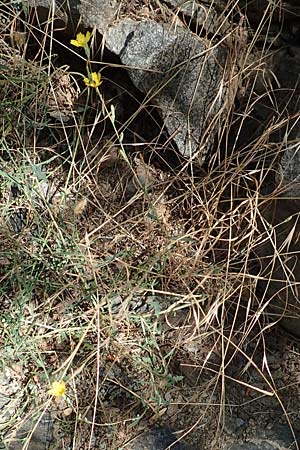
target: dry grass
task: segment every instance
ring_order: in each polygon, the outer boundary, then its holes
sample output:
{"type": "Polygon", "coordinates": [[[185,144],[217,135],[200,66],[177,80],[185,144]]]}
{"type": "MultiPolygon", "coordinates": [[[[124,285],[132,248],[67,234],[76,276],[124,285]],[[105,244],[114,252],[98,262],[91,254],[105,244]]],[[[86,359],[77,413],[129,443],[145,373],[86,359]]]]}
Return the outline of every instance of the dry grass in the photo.
{"type": "Polygon", "coordinates": [[[127,80],[111,72],[109,63],[104,64],[101,99],[85,90],[78,73],[85,69],[80,57],[68,68],[75,53],[49,23],[39,24],[34,17],[12,5],[1,6],[1,19],[5,25],[0,36],[2,80],[0,87],[2,132],[0,154],[0,232],[1,359],[12,380],[18,380],[17,405],[7,407],[8,421],[0,427],[3,443],[32,416],[34,427],[47,409],[60,419],[55,429],[58,448],[99,448],[116,449],[147,425],[167,422],[192,438],[213,416],[217,418],[214,427],[222,428],[227,400],[227,387],[233,381],[244,389],[275,398],[285,408],[270,372],[264,369],[268,354],[264,341],[284,312],[268,308],[273,296],[271,279],[274,263],[290,290],[296,289],[290,252],[298,234],[297,222],[291,222],[289,214],[275,225],[270,213],[282,186],[263,194],[273,180],[282,146],[276,136],[281,130],[288,130],[289,119],[274,101],[274,75],[267,67],[272,51],[268,38],[270,19],[276,12],[270,2],[254,33],[240,13],[237,2],[228,3],[219,17],[219,27],[213,41],[220,45],[219,32],[226,29],[230,58],[224,78],[232,92],[215,146],[215,156],[203,167],[199,167],[200,154],[176,167],[171,157],[162,162],[162,155],[171,142],[163,136],[160,123],[149,99],[143,99],[127,80]],[[250,120],[257,103],[272,105],[271,119],[259,128],[250,120]],[[66,398],[55,403],[46,393],[50,383],[58,378],[67,382],[66,398]],[[260,382],[251,382],[249,370],[258,374],[260,382]],[[124,113],[123,101],[130,102],[130,116],[124,113]],[[159,134],[153,137],[146,126],[148,122],[159,134]],[[202,392],[202,397],[195,397],[194,385],[202,392]],[[289,232],[279,239],[286,222],[289,232]],[[115,105],[116,117],[112,115],[111,105],[115,105]],[[262,291],[256,288],[264,280],[262,291]],[[53,55],[62,52],[59,60],[53,55]]]}

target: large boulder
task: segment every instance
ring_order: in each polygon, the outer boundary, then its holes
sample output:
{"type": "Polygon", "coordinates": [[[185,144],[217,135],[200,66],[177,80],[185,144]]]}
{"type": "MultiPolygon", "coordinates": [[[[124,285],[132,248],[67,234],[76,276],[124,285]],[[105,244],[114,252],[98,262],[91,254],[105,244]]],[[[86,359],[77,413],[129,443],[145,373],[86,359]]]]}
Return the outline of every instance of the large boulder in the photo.
{"type": "Polygon", "coordinates": [[[173,29],[168,25],[149,20],[140,22],[126,19],[110,27],[106,33],[105,40],[106,47],[119,56],[121,62],[125,65],[134,84],[141,91],[147,94],[147,101],[157,105],[161,113],[166,127],[176,143],[181,154],[186,157],[191,157],[198,149],[203,160],[217,131],[221,113],[224,108],[227,90],[224,78],[224,69],[226,58],[226,53],[224,49],[194,35],[190,31],[180,27],[173,29]]]}

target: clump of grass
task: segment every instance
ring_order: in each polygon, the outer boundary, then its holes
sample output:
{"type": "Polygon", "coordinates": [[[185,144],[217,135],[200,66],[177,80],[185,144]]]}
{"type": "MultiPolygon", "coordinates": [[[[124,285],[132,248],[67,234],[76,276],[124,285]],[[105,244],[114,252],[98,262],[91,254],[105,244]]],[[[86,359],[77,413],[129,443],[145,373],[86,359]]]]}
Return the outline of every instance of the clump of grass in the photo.
{"type": "MultiPolygon", "coordinates": [[[[144,142],[134,130],[134,116],[150,107],[135,97],[139,110],[123,123],[117,109],[111,106],[113,98],[116,104],[124,94],[106,96],[105,89],[119,92],[121,88],[102,76],[103,84],[84,83],[66,67],[55,67],[54,55],[43,44],[39,47],[35,58],[29,61],[27,50],[37,28],[12,7],[5,10],[6,29],[0,39],[5,85],[1,85],[0,98],[3,104],[0,182],[0,237],[2,250],[0,262],[1,328],[0,342],[3,365],[21,371],[17,403],[1,431],[6,441],[32,417],[38,422],[47,409],[59,418],[63,442],[78,449],[82,440],[105,440],[107,448],[115,448],[126,441],[124,433],[149,421],[163,421],[172,396],[187,395],[182,408],[191,406],[193,395],[187,386],[188,373],[183,368],[189,366],[197,370],[189,378],[209,394],[197,422],[189,426],[196,429],[213,403],[220,406],[220,424],[223,419],[227,383],[231,380],[266,395],[279,397],[270,377],[265,376],[247,349],[254,333],[258,342],[264,341],[264,330],[271,325],[264,311],[268,304],[268,297],[257,298],[256,285],[263,275],[257,267],[255,252],[265,242],[274,243],[269,223],[263,212],[276,194],[261,196],[261,188],[270,175],[270,165],[276,169],[277,147],[270,141],[274,127],[271,123],[258,137],[243,147],[239,140],[245,119],[257,100],[255,87],[265,56],[264,52],[255,60],[244,52],[242,60],[233,52],[235,68],[232,82],[239,81],[247,94],[237,120],[234,110],[229,110],[218,141],[216,155],[204,171],[193,161],[186,161],[178,171],[166,163],[163,169],[155,167],[155,159],[129,153],[125,134],[134,135],[152,156],[161,151],[155,143],[144,142]],[[244,380],[243,375],[230,373],[233,362],[243,359],[245,367],[253,366],[266,385],[260,389],[244,380]],[[14,27],[15,14],[27,38],[17,49],[8,41],[8,30],[14,27]],[[67,108],[56,90],[55,74],[66,75],[64,84],[73,97],[67,108]],[[65,396],[55,403],[46,393],[55,380],[64,380],[66,384],[65,396]],[[57,114],[53,114],[47,98],[48,92],[52,94],[57,114]],[[232,143],[232,129],[237,130],[232,143]]],[[[237,10],[230,1],[220,18],[226,20],[237,10]]],[[[49,39],[47,26],[39,30],[49,39]]],[[[270,94],[271,85],[267,85],[264,96],[270,94]]],[[[279,117],[277,127],[284,125],[284,119],[279,117]]],[[[260,36],[253,36],[252,47],[260,36]]]]}

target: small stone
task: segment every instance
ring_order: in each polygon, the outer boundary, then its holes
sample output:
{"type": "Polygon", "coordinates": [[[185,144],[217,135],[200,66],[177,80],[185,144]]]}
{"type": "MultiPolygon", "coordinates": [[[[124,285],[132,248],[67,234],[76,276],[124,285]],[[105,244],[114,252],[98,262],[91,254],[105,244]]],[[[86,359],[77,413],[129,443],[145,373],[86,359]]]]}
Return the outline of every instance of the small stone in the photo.
{"type": "Polygon", "coordinates": [[[171,446],[172,450],[191,450],[183,441],[176,442],[177,440],[176,436],[172,432],[166,428],[157,428],[142,434],[133,440],[126,448],[129,450],[164,450],[171,446]]]}

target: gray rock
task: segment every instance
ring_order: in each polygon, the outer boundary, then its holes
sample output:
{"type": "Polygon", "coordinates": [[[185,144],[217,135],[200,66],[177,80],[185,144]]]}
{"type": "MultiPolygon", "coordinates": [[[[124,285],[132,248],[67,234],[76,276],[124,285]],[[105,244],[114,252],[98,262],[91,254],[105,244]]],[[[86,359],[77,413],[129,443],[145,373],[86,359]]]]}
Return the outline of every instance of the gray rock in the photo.
{"type": "Polygon", "coordinates": [[[49,450],[52,440],[53,422],[50,413],[46,411],[40,418],[34,420],[30,419],[23,424],[18,430],[15,435],[5,437],[5,443],[6,447],[2,447],[8,450],[23,450],[26,442],[26,447],[30,450],[49,450]]]}
{"type": "MultiPolygon", "coordinates": [[[[27,0],[30,7],[41,7],[50,9],[54,8],[54,15],[58,18],[63,19],[66,23],[69,18],[73,22],[81,18],[81,23],[86,27],[92,28],[95,27],[100,33],[104,34],[107,29],[114,21],[120,8],[120,2],[113,0],[92,0],[88,1],[82,0],[69,0],[67,5],[61,0],[27,0]]],[[[162,0],[163,8],[167,10],[168,8],[175,9],[176,14],[181,13],[188,19],[192,20],[197,26],[199,30],[205,30],[209,33],[216,33],[218,29],[218,25],[217,14],[212,5],[208,6],[204,4],[199,3],[194,0],[162,0]]],[[[134,10],[135,13],[138,17],[138,11],[134,10]]],[[[144,5],[142,2],[141,8],[142,10],[144,5]]]]}
{"type": "Polygon", "coordinates": [[[80,0],[69,0],[66,4],[60,0],[27,0],[30,7],[41,7],[50,10],[54,9],[54,17],[63,20],[66,24],[70,19],[70,23],[74,23],[81,18],[81,22],[85,27],[92,28],[94,27],[102,33],[106,31],[107,27],[112,23],[119,7],[119,3],[114,0],[94,0],[90,1],[80,0]]]}
{"type": "Polygon", "coordinates": [[[232,416],[227,416],[225,420],[224,429],[227,434],[232,435],[241,435],[246,427],[248,423],[244,420],[238,417],[232,416]]]}
{"type": "MultiPolygon", "coordinates": [[[[279,148],[276,158],[276,163],[270,161],[270,165],[274,164],[277,172],[275,184],[280,184],[281,191],[276,200],[270,201],[268,205],[261,208],[263,215],[267,221],[271,225],[266,234],[266,222],[261,230],[265,237],[269,233],[269,237],[255,252],[260,262],[261,269],[258,284],[258,297],[267,307],[265,312],[270,313],[271,319],[278,321],[282,318],[280,322],[285,329],[296,336],[300,337],[300,306],[297,286],[300,280],[300,264],[298,256],[300,251],[299,240],[299,220],[298,216],[300,208],[300,147],[299,142],[300,132],[298,91],[299,87],[300,59],[300,48],[295,46],[285,46],[268,58],[268,67],[276,78],[276,84],[273,80],[274,90],[271,95],[276,99],[277,110],[272,120],[282,120],[283,124],[272,135],[270,140],[277,143],[279,148]]],[[[257,119],[261,119],[259,123],[264,124],[273,117],[266,111],[271,111],[272,107],[261,108],[257,119]]],[[[258,133],[263,133],[263,127],[258,133]]],[[[248,126],[248,130],[253,130],[248,126]]]]}
{"type": "Polygon", "coordinates": [[[287,187],[282,196],[297,197],[300,199],[300,150],[299,139],[300,135],[299,108],[299,84],[300,62],[300,47],[294,46],[290,46],[282,49],[274,55],[272,63],[272,69],[276,76],[281,87],[276,94],[277,103],[287,110],[290,117],[284,130],[285,134],[282,137],[282,157],[280,162],[283,182],[287,187]],[[291,143],[286,144],[287,140],[291,143]]]}
{"type": "Polygon", "coordinates": [[[78,5],[78,10],[81,16],[83,24],[87,27],[93,28],[95,27],[100,33],[104,34],[108,27],[113,21],[118,9],[120,5],[117,1],[113,0],[95,0],[91,1],[81,1],[79,7],[78,5]]]}
{"type": "Polygon", "coordinates": [[[283,195],[288,197],[300,199],[300,145],[297,143],[286,148],[280,162],[281,168],[281,173],[283,180],[284,185],[287,187],[283,195]]]}
{"type": "Polygon", "coordinates": [[[20,450],[25,449],[25,443],[28,443],[27,450],[48,450],[52,439],[53,422],[49,411],[45,411],[35,417],[31,417],[27,419],[21,420],[20,415],[23,408],[24,399],[23,396],[23,387],[22,370],[21,366],[16,365],[12,368],[6,367],[0,370],[0,450],[20,450]]]}
{"type": "Polygon", "coordinates": [[[119,56],[123,64],[127,66],[130,77],[137,88],[148,95],[149,102],[155,102],[159,108],[169,133],[173,138],[182,154],[186,157],[193,155],[197,150],[201,149],[200,159],[205,157],[215,132],[218,128],[216,124],[220,117],[220,113],[224,105],[226,90],[223,83],[224,69],[226,53],[221,47],[210,48],[209,41],[199,38],[186,29],[178,27],[175,31],[168,25],[151,21],[137,22],[127,19],[110,27],[107,32],[105,43],[106,47],[119,56]]]}
{"type": "Polygon", "coordinates": [[[225,450],[280,450],[284,448],[280,447],[275,447],[266,442],[263,442],[263,441],[256,444],[254,443],[238,444],[228,447],[229,448],[225,450]]]}
{"type": "MultiPolygon", "coordinates": [[[[282,425],[277,425],[269,429],[263,430],[257,430],[255,438],[251,438],[248,442],[239,443],[227,446],[227,444],[224,448],[224,450],[291,450],[296,449],[296,443],[293,434],[288,426],[282,425]]],[[[298,445],[300,442],[300,437],[298,433],[296,433],[296,440],[298,445]]]]}
{"type": "Polygon", "coordinates": [[[258,446],[256,444],[252,443],[248,443],[244,444],[236,444],[232,446],[226,448],[226,450],[272,450],[268,447],[258,446]]]}
{"type": "Polygon", "coordinates": [[[2,432],[6,429],[7,425],[12,418],[15,414],[22,401],[21,390],[22,392],[21,382],[18,377],[14,377],[14,371],[7,367],[0,370],[0,432],[2,432]]]}
{"type": "Polygon", "coordinates": [[[199,31],[205,30],[208,33],[216,33],[218,29],[219,23],[217,13],[215,9],[212,5],[201,4],[201,3],[194,0],[164,0],[163,4],[164,3],[169,4],[177,9],[176,14],[180,13],[194,22],[198,28],[199,31]]]}
{"type": "MultiPolygon", "coordinates": [[[[299,110],[299,96],[300,48],[295,46],[288,47],[286,45],[275,53],[269,60],[268,66],[276,78],[275,88],[272,95],[276,100],[278,118],[285,121],[272,136],[272,141],[277,142],[280,147],[276,161],[277,178],[275,181],[282,189],[276,200],[269,202],[269,206],[261,208],[263,215],[271,225],[268,231],[270,237],[255,252],[260,260],[261,270],[260,274],[261,278],[258,284],[258,295],[265,303],[270,302],[266,310],[271,314],[271,318],[278,320],[282,317],[281,323],[288,332],[300,337],[300,307],[298,291],[298,286],[300,279],[300,263],[298,255],[300,251],[299,240],[300,180],[300,148],[299,141],[300,133],[299,110]]],[[[261,231],[266,236],[265,224],[261,231]]],[[[261,123],[265,122],[263,117],[261,123]]]]}
{"type": "Polygon", "coordinates": [[[300,305],[298,297],[298,286],[300,279],[300,261],[298,257],[300,249],[297,236],[300,231],[298,223],[298,216],[300,205],[300,201],[282,199],[278,198],[269,204],[267,209],[263,210],[263,214],[267,222],[271,223],[268,232],[271,237],[267,239],[259,246],[255,250],[255,254],[259,261],[261,267],[257,289],[257,296],[265,306],[265,311],[273,321],[279,321],[286,330],[300,338],[300,305]]]}
{"type": "Polygon", "coordinates": [[[158,428],[153,430],[146,432],[139,436],[132,442],[128,445],[126,447],[127,450],[183,450],[191,450],[186,444],[181,441],[176,443],[177,439],[171,431],[166,428],[158,428]]]}

